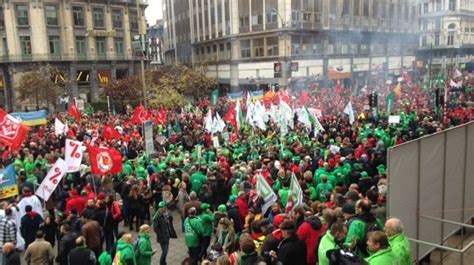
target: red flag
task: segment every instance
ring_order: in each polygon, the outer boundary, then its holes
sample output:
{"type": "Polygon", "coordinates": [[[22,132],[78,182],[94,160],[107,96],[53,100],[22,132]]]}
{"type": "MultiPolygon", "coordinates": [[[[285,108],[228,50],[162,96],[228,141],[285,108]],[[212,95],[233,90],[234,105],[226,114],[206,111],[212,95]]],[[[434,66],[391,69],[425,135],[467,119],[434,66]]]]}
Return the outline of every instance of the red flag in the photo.
{"type": "Polygon", "coordinates": [[[225,121],[231,124],[234,128],[234,130],[237,130],[237,120],[235,108],[235,105],[232,103],[229,108],[229,110],[225,116],[224,117],[224,121],[225,121]]]}
{"type": "Polygon", "coordinates": [[[300,102],[303,107],[309,99],[310,98],[309,93],[305,90],[304,89],[301,93],[300,102]]]}
{"type": "Polygon", "coordinates": [[[133,114],[131,121],[136,124],[140,124],[140,125],[144,122],[149,119],[150,115],[148,111],[141,105],[137,107],[136,107],[133,114]]]}
{"type": "Polygon", "coordinates": [[[120,140],[121,136],[119,132],[112,126],[111,125],[107,125],[103,127],[102,133],[103,137],[107,140],[115,139],[116,140],[120,140]]]}
{"type": "Polygon", "coordinates": [[[289,92],[282,89],[279,90],[279,95],[278,95],[280,99],[281,100],[282,100],[288,104],[290,105],[291,104],[291,100],[290,97],[289,92]]]}
{"type": "Polygon", "coordinates": [[[75,102],[73,102],[69,107],[67,113],[69,115],[70,115],[74,116],[75,120],[76,121],[80,121],[81,117],[81,114],[78,108],[77,107],[75,102]]]}
{"type": "Polygon", "coordinates": [[[91,173],[96,175],[117,174],[122,172],[122,156],[120,152],[113,148],[103,148],[87,145],[87,149],[89,153],[90,160],[91,166],[91,173]]]}
{"type": "Polygon", "coordinates": [[[9,146],[12,150],[16,150],[20,149],[22,144],[26,138],[30,129],[25,125],[19,121],[19,120],[12,116],[7,113],[0,108],[0,143],[4,145],[9,146]]]}
{"type": "Polygon", "coordinates": [[[343,86],[341,80],[337,80],[337,84],[335,90],[336,95],[341,95],[343,90],[343,86]]]}
{"type": "Polygon", "coordinates": [[[167,109],[163,107],[162,107],[159,111],[155,116],[153,120],[153,123],[156,124],[165,124],[167,120],[167,109]]]}

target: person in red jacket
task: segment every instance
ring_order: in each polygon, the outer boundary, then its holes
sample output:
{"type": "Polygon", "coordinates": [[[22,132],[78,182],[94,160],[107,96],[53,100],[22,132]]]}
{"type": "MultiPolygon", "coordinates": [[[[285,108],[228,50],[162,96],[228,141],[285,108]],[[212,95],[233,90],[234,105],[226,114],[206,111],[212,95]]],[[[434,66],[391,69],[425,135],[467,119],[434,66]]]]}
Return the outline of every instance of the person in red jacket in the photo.
{"type": "Polygon", "coordinates": [[[299,228],[297,232],[298,238],[306,243],[307,251],[307,265],[313,265],[317,264],[318,258],[315,251],[314,251],[326,229],[326,227],[321,224],[319,217],[315,216],[311,216],[307,218],[299,228]]]}
{"type": "Polygon", "coordinates": [[[70,197],[67,199],[65,212],[69,213],[71,209],[76,209],[78,214],[80,215],[84,209],[86,205],[86,201],[83,198],[79,197],[78,191],[74,189],[70,191],[70,197]]]}
{"type": "Polygon", "coordinates": [[[245,192],[241,191],[238,193],[238,197],[235,203],[238,206],[239,214],[242,220],[242,223],[245,223],[245,219],[248,214],[249,211],[247,201],[246,203],[245,196],[246,198],[245,192]]]}

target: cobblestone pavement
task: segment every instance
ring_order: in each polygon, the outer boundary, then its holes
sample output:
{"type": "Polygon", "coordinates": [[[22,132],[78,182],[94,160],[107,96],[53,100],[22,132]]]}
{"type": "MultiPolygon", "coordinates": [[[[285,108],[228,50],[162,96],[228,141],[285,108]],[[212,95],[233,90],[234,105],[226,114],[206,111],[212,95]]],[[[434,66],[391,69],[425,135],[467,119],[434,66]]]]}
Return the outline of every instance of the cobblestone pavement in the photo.
{"type": "MultiPolygon", "coordinates": [[[[172,211],[173,220],[173,224],[177,234],[178,238],[176,239],[171,239],[170,242],[169,249],[167,257],[167,265],[179,265],[188,256],[187,252],[187,248],[184,241],[184,235],[181,228],[181,220],[179,215],[176,211],[172,211]]],[[[161,255],[161,249],[160,245],[156,242],[156,234],[152,231],[151,236],[152,249],[156,249],[156,253],[152,258],[152,265],[158,265],[161,255]]],[[[128,227],[124,229],[123,224],[118,228],[125,231],[129,231],[128,227]]],[[[134,231],[132,232],[134,240],[137,239],[137,233],[134,231]]]]}

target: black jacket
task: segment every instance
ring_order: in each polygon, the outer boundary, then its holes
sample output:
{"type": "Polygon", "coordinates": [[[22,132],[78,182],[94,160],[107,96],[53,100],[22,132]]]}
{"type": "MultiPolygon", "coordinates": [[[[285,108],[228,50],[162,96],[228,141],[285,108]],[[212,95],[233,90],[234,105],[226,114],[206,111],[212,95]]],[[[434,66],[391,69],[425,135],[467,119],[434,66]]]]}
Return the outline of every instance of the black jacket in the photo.
{"type": "Polygon", "coordinates": [[[283,239],[279,244],[277,252],[278,261],[279,261],[284,265],[296,264],[301,265],[307,265],[307,250],[305,242],[301,240],[295,235],[294,235],[286,239],[283,239]]]}
{"type": "Polygon", "coordinates": [[[58,254],[56,260],[58,262],[62,265],[67,265],[68,263],[68,256],[69,252],[75,248],[75,241],[77,237],[77,235],[75,232],[71,232],[64,235],[59,242],[58,254]]]}
{"type": "Polygon", "coordinates": [[[168,214],[167,218],[166,216],[161,213],[159,212],[154,216],[153,221],[153,228],[157,236],[157,242],[160,243],[168,242],[170,238],[177,238],[177,235],[173,226],[173,218],[171,214],[168,214]]]}
{"type": "Polygon", "coordinates": [[[15,251],[10,252],[9,254],[5,256],[4,263],[2,264],[9,265],[21,265],[21,263],[20,256],[18,252],[14,250],[15,251]]]}
{"type": "Polygon", "coordinates": [[[77,247],[71,251],[68,256],[68,264],[71,265],[95,265],[97,260],[95,256],[94,252],[86,247],[77,247]]]}

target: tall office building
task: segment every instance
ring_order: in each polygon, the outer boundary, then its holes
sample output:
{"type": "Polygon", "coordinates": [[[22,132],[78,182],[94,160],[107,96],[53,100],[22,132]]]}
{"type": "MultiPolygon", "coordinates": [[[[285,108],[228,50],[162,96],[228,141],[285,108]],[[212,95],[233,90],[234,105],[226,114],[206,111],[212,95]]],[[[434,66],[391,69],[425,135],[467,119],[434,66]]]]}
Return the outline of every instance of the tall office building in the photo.
{"type": "Polygon", "coordinates": [[[254,89],[264,85],[275,83],[285,86],[307,80],[334,79],[342,79],[356,87],[361,87],[376,78],[385,79],[412,68],[418,43],[418,6],[416,1],[406,0],[173,0],[163,0],[165,27],[164,55],[166,63],[188,63],[196,67],[206,67],[208,75],[216,77],[221,85],[229,88],[233,91],[244,88],[254,89]]]}
{"type": "Polygon", "coordinates": [[[419,0],[420,19],[419,24],[420,29],[419,50],[419,57],[425,60],[426,63],[431,63],[433,67],[458,67],[467,63],[474,61],[474,1],[470,0],[419,0]]]}
{"type": "Polygon", "coordinates": [[[146,0],[34,0],[30,1],[18,0],[0,0],[0,33],[2,40],[0,44],[0,61],[3,93],[0,93],[0,104],[5,102],[8,108],[19,108],[20,103],[15,100],[17,95],[15,88],[19,81],[23,72],[28,71],[35,64],[49,64],[59,69],[63,73],[58,80],[68,77],[65,93],[72,97],[79,97],[91,101],[97,100],[101,92],[100,87],[115,79],[134,74],[140,69],[132,44],[134,37],[140,34],[145,34],[146,24],[143,14],[147,4],[146,0]],[[135,2],[139,1],[139,11],[135,2]]]}

